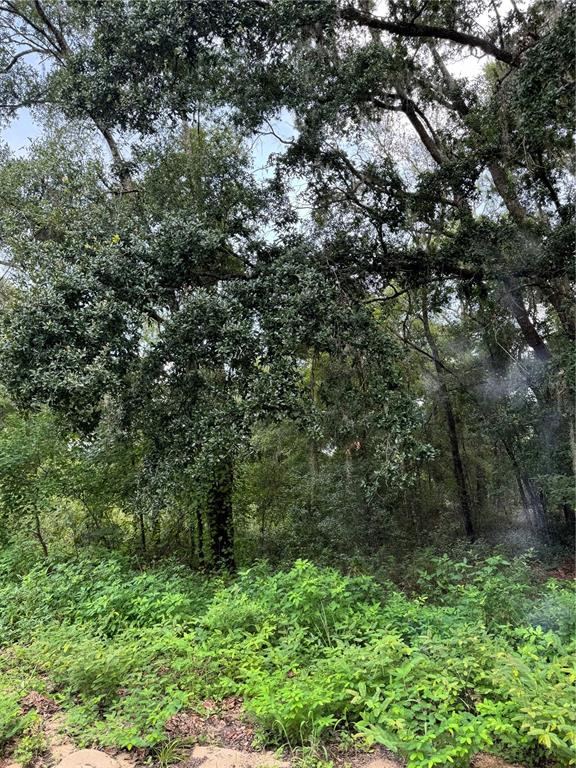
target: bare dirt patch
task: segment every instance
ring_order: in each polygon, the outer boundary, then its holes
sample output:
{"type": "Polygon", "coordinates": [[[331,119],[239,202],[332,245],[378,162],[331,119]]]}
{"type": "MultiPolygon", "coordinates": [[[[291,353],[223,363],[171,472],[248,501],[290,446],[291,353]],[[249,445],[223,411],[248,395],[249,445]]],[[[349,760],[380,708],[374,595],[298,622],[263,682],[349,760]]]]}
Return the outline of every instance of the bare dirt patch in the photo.
{"type": "Polygon", "coordinates": [[[52,699],[36,691],[30,691],[20,702],[21,709],[24,714],[32,710],[36,710],[41,715],[45,717],[53,714],[57,712],[59,708],[58,704],[52,699]]]}
{"type": "Polygon", "coordinates": [[[181,765],[187,768],[229,768],[289,768],[289,763],[281,761],[272,752],[248,752],[239,750],[209,746],[195,746],[189,756],[181,765]]]}
{"type": "Polygon", "coordinates": [[[180,738],[195,742],[202,745],[210,745],[248,752],[256,752],[253,746],[255,732],[253,726],[246,721],[242,708],[242,699],[235,697],[231,697],[218,703],[208,699],[202,703],[207,714],[203,715],[193,712],[181,712],[171,717],[166,724],[165,729],[170,738],[180,738]]]}
{"type": "Polygon", "coordinates": [[[326,752],[326,758],[334,764],[335,768],[403,768],[406,764],[399,756],[382,746],[376,746],[369,749],[343,749],[336,744],[327,747],[326,752]]]}
{"type": "MultiPolygon", "coordinates": [[[[203,712],[181,712],[171,717],[166,726],[167,740],[182,740],[184,747],[175,768],[290,768],[295,760],[284,760],[273,752],[258,750],[253,746],[255,731],[254,726],[247,721],[240,697],[231,697],[219,702],[205,700],[202,704],[203,712]]],[[[46,741],[46,752],[38,757],[31,768],[136,768],[149,755],[129,753],[119,750],[78,749],[65,733],[63,715],[54,699],[32,690],[21,701],[22,712],[37,711],[42,717],[42,726],[46,741]]],[[[325,746],[324,757],[337,768],[404,768],[405,762],[383,747],[376,747],[367,752],[360,749],[342,749],[335,744],[325,746]]],[[[517,764],[511,764],[495,756],[482,753],[472,759],[470,768],[526,768],[517,764]]],[[[0,768],[23,768],[19,764],[9,759],[0,760],[0,768]]]]}
{"type": "Polygon", "coordinates": [[[480,753],[474,757],[471,762],[471,768],[526,768],[519,764],[511,764],[496,756],[485,753],[480,753]]]}
{"type": "Polygon", "coordinates": [[[576,559],[572,559],[567,561],[555,569],[548,572],[547,576],[560,580],[572,580],[576,579],[576,559]]]}

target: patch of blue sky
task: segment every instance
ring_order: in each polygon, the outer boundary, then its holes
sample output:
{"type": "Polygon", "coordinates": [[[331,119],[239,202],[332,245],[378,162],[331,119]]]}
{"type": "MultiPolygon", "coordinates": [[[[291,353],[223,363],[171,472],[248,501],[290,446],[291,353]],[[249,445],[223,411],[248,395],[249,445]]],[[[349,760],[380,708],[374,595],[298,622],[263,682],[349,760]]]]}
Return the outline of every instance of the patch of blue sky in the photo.
{"type": "Polygon", "coordinates": [[[18,115],[0,131],[0,139],[7,144],[13,154],[20,156],[26,154],[31,142],[38,138],[42,133],[42,127],[35,121],[30,109],[22,108],[18,113],[18,115]]]}

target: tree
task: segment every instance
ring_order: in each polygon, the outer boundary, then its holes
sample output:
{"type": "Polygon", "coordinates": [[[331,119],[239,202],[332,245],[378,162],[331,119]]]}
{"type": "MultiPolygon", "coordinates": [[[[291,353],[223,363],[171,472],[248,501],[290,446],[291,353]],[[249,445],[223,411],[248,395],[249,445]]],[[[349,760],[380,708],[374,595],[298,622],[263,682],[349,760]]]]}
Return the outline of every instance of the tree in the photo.
{"type": "MultiPolygon", "coordinates": [[[[104,162],[82,169],[81,182],[64,195],[60,176],[48,176],[50,183],[26,189],[11,207],[32,217],[34,248],[28,249],[29,224],[7,217],[9,248],[23,276],[22,291],[10,314],[4,354],[6,379],[23,403],[48,400],[91,431],[110,407],[121,414],[119,421],[144,434],[154,465],[195,468],[216,479],[208,502],[230,511],[219,479],[232,477],[237,445],[245,445],[257,420],[302,412],[302,360],[327,352],[338,363],[373,347],[376,308],[407,297],[412,304],[424,285],[437,286],[434,310],[446,313],[454,302],[487,331],[481,335],[484,384],[500,376],[485,319],[488,310],[509,334],[505,375],[519,375],[525,421],[518,428],[512,415],[499,431],[493,419],[505,409],[482,408],[486,431],[499,436],[522,491],[546,529],[558,504],[572,525],[570,435],[574,435],[571,377],[574,329],[570,259],[574,237],[569,175],[574,4],[541,1],[505,10],[500,2],[424,3],[390,0],[381,12],[366,0],[189,2],[27,2],[0,4],[5,53],[4,108],[8,116],[24,104],[97,128],[112,155],[112,175],[104,162]],[[264,189],[253,183],[237,136],[275,130],[270,121],[288,112],[298,128],[284,155],[276,160],[276,178],[264,189]],[[312,215],[305,225],[287,204],[293,177],[303,180],[312,215]],[[483,69],[468,78],[455,75],[454,58],[465,50],[485,58],[483,69]],[[217,118],[236,127],[204,133],[201,125],[217,118]],[[41,72],[33,61],[39,54],[49,63],[41,72]],[[45,351],[33,344],[40,328],[45,351]],[[123,155],[119,135],[131,145],[123,155]]],[[[465,468],[452,449],[463,514],[468,519],[465,468]]],[[[405,323],[386,323],[379,331],[408,345],[405,323]]],[[[26,167],[11,161],[3,165],[10,176],[26,167]]],[[[388,400],[395,386],[391,375],[384,386],[388,400]]]]}

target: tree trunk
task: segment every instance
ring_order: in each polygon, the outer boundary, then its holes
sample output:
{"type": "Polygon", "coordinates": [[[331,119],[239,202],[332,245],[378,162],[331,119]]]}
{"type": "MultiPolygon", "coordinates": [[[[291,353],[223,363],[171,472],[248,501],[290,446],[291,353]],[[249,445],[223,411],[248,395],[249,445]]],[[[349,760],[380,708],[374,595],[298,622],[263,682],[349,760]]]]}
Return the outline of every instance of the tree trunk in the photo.
{"type": "Polygon", "coordinates": [[[160,522],[160,511],[157,499],[154,499],[154,503],[152,509],[151,519],[150,542],[153,557],[157,556],[158,552],[158,547],[160,539],[160,533],[161,529],[160,522]]]}
{"type": "Polygon", "coordinates": [[[205,565],[204,536],[204,526],[203,511],[200,506],[196,511],[196,521],[197,543],[197,555],[198,563],[201,568],[205,565]]]}
{"type": "MultiPolygon", "coordinates": [[[[310,510],[313,515],[316,503],[316,488],[319,471],[318,443],[314,435],[310,438],[309,451],[309,466],[310,478],[309,501],[310,510]]],[[[316,401],[316,366],[318,358],[317,351],[312,352],[310,367],[310,377],[309,390],[311,403],[313,409],[316,401]]]]}
{"type": "Polygon", "coordinates": [[[430,348],[437,376],[440,400],[444,411],[450,444],[453,468],[459,501],[460,510],[466,535],[472,543],[476,537],[472,516],[470,497],[468,491],[461,454],[455,416],[449,391],[446,385],[444,377],[444,371],[437,347],[429,325],[427,301],[426,293],[424,291],[422,303],[422,316],[425,335],[430,348]]]}
{"type": "Polygon", "coordinates": [[[544,364],[548,364],[551,359],[550,351],[546,343],[539,333],[530,316],[528,311],[525,307],[520,288],[516,279],[509,276],[503,278],[506,303],[511,313],[514,317],[519,327],[526,342],[532,349],[538,360],[544,364]]]}
{"type": "Polygon", "coordinates": [[[231,461],[227,460],[220,465],[214,472],[211,485],[208,490],[207,507],[214,559],[217,566],[231,570],[235,569],[232,496],[233,486],[233,467],[231,461]]]}
{"type": "Polygon", "coordinates": [[[137,514],[139,528],[140,538],[141,552],[145,555],[147,551],[147,546],[145,525],[144,514],[141,508],[137,514]]]}
{"type": "Polygon", "coordinates": [[[569,539],[570,539],[570,544],[574,545],[575,541],[576,531],[576,513],[573,507],[568,503],[563,503],[561,506],[569,539]]]}
{"type": "Polygon", "coordinates": [[[545,539],[549,538],[548,512],[545,495],[541,488],[537,486],[533,479],[523,475],[522,481],[525,488],[528,500],[538,534],[545,539]]]}
{"type": "Polygon", "coordinates": [[[565,276],[548,281],[542,280],[539,284],[541,288],[553,307],[568,338],[572,341],[576,341],[576,318],[575,307],[576,299],[572,288],[569,281],[565,276]]]}
{"type": "Polygon", "coordinates": [[[34,515],[35,521],[35,530],[37,538],[43,551],[44,555],[47,559],[49,555],[47,545],[43,537],[41,527],[40,518],[38,513],[35,509],[34,515]]]}
{"type": "Polygon", "coordinates": [[[546,510],[541,495],[535,493],[533,485],[525,474],[520,466],[511,443],[504,437],[499,437],[499,439],[509,457],[517,485],[526,521],[534,533],[539,533],[547,529],[546,518],[546,510]]]}
{"type": "Polygon", "coordinates": [[[475,507],[482,512],[485,508],[487,499],[486,476],[484,469],[479,462],[476,467],[476,480],[475,507]]]}

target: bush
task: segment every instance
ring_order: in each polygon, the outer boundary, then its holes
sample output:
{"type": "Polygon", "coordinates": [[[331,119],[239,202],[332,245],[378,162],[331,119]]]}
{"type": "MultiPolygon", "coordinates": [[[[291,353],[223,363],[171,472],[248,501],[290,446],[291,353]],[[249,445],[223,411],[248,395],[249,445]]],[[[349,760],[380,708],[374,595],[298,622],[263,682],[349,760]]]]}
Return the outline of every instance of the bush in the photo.
{"type": "MultiPolygon", "coordinates": [[[[572,698],[574,677],[570,670],[573,589],[569,585],[535,579],[526,560],[508,561],[498,556],[480,561],[434,559],[414,579],[416,593],[412,597],[365,576],[350,577],[300,560],[288,571],[273,572],[263,563],[225,583],[221,577],[204,580],[174,565],[138,573],[123,559],[35,565],[20,581],[12,573],[0,585],[0,625],[6,629],[20,668],[44,670],[58,688],[69,715],[69,725],[82,741],[122,747],[150,747],[163,741],[165,721],[183,708],[200,708],[203,699],[240,695],[247,712],[259,726],[261,740],[276,744],[303,744],[340,733],[358,734],[368,742],[382,744],[406,756],[409,768],[430,768],[436,765],[468,766],[471,755],[484,748],[527,763],[550,758],[562,765],[576,763],[572,698]]],[[[26,732],[14,697],[4,707],[5,732],[16,736],[26,732]]]]}
{"type": "Polygon", "coordinates": [[[25,729],[27,723],[25,716],[22,716],[18,698],[6,691],[0,689],[0,756],[3,754],[2,751],[6,744],[15,737],[21,734],[25,729]]]}

